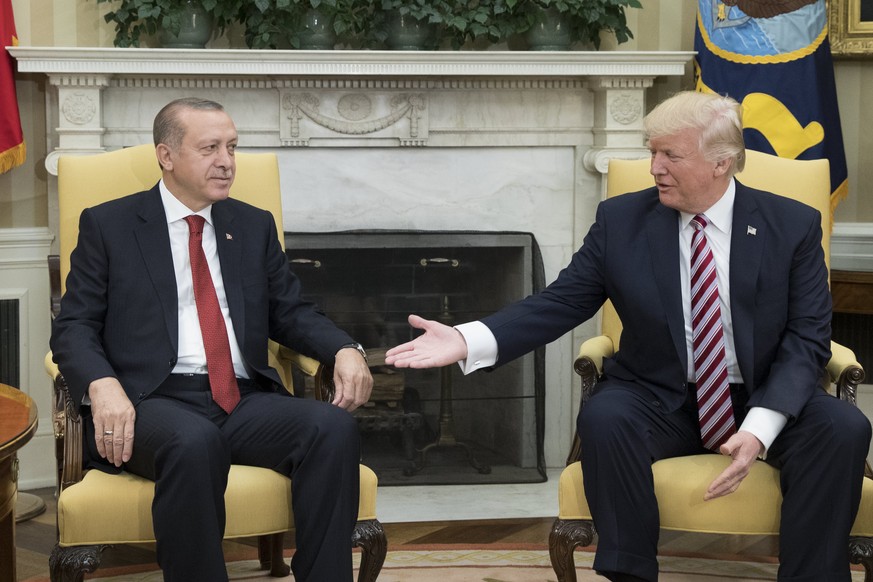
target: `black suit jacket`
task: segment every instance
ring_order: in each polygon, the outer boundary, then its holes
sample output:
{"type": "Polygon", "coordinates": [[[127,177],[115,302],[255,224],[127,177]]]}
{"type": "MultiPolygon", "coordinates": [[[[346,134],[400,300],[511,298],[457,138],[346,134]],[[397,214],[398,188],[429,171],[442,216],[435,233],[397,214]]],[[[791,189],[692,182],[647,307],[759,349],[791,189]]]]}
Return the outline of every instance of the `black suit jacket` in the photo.
{"type": "MultiPolygon", "coordinates": [[[[603,365],[606,376],[625,381],[651,393],[671,411],[679,408],[685,400],[688,365],[680,289],[678,212],[660,204],[657,190],[653,188],[612,198],[599,204],[596,220],[570,264],[547,289],[482,320],[498,339],[499,365],[555,339],[595,315],[606,299],[611,299],[623,324],[619,352],[603,365]]],[[[730,264],[730,301],[737,359],[749,397],[748,407],[761,406],[796,417],[813,392],[830,355],[831,302],[821,240],[820,214],[815,209],[786,198],[746,187],[738,182],[733,216],[730,264]]]]}
{"type": "MultiPolygon", "coordinates": [[[[178,298],[167,223],[157,184],[151,190],[114,200],[86,210],[81,214],[77,247],[71,255],[71,266],[59,315],[54,322],[51,340],[53,356],[68,384],[75,403],[80,403],[92,381],[105,376],[117,377],[135,406],[165,380],[176,364],[178,335],[178,298]]],[[[272,214],[231,198],[214,204],[212,211],[221,270],[235,335],[249,370],[265,389],[275,389],[281,383],[277,372],[268,366],[268,338],[324,362],[332,362],[340,346],[354,341],[311,304],[300,297],[300,282],[292,272],[278,240],[272,214]]]]}

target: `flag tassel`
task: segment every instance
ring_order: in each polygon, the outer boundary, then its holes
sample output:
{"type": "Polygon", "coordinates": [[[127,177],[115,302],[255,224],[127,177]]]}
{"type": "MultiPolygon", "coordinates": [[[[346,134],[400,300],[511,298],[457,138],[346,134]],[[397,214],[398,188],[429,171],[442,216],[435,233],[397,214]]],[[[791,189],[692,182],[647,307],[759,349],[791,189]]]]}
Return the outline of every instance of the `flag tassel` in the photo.
{"type": "Polygon", "coordinates": [[[22,142],[16,146],[0,153],[0,174],[4,173],[24,163],[26,156],[26,145],[22,142]]]}

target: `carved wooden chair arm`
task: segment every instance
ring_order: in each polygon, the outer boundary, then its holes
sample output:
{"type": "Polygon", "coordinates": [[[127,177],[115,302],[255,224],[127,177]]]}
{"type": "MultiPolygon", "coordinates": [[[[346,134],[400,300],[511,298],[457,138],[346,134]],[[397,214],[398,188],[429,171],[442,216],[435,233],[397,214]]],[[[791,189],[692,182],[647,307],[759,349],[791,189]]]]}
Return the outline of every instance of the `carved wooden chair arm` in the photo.
{"type": "MultiPolygon", "coordinates": [[[[836,387],[836,396],[857,406],[857,387],[865,380],[865,373],[863,368],[857,360],[853,351],[842,345],[832,341],[831,347],[832,356],[826,368],[828,380],[836,387]]],[[[873,479],[873,469],[868,461],[865,466],[865,476],[873,479]]]]}
{"type": "Polygon", "coordinates": [[[850,349],[835,342],[831,342],[831,349],[832,355],[827,367],[827,371],[830,382],[836,385],[836,396],[856,404],[857,386],[865,380],[865,373],[860,363],[856,360],[854,352],[850,349]]]}
{"type": "Polygon", "coordinates": [[[587,402],[596,383],[602,374],[604,359],[611,357],[615,354],[614,341],[604,334],[590,339],[582,343],[577,357],[574,363],[574,369],[582,381],[582,394],[583,402],[587,402]]]}
{"type": "Polygon", "coordinates": [[[73,405],[65,379],[52,359],[51,351],[45,357],[45,368],[47,373],[53,380],[52,416],[57,470],[57,494],[68,486],[81,481],[84,474],[82,467],[83,454],[82,447],[82,428],[81,419],[76,409],[73,405]]]}
{"type": "MultiPolygon", "coordinates": [[[[613,356],[615,351],[614,342],[609,336],[602,335],[590,339],[582,343],[577,357],[574,363],[574,370],[580,376],[582,389],[580,408],[588,401],[598,380],[602,374],[604,359],[613,356]]],[[[571,448],[566,461],[568,465],[580,460],[581,453],[579,436],[574,432],[571,448]]]]}
{"type": "Polygon", "coordinates": [[[302,388],[294,380],[303,376],[313,377],[315,398],[324,401],[332,401],[335,389],[333,382],[333,366],[322,363],[312,358],[303,355],[287,347],[275,343],[271,341],[270,348],[276,359],[277,365],[283,369],[286,376],[286,384],[293,393],[303,394],[302,388]]]}
{"type": "MultiPolygon", "coordinates": [[[[45,370],[53,382],[52,415],[57,471],[57,495],[68,486],[81,481],[84,474],[82,467],[83,452],[82,447],[82,429],[81,420],[77,411],[73,405],[65,379],[52,359],[52,353],[48,352],[44,360],[45,370]]],[[[61,291],[60,257],[56,255],[49,255],[47,259],[50,285],[50,307],[52,319],[56,317],[60,311],[61,291]]]]}

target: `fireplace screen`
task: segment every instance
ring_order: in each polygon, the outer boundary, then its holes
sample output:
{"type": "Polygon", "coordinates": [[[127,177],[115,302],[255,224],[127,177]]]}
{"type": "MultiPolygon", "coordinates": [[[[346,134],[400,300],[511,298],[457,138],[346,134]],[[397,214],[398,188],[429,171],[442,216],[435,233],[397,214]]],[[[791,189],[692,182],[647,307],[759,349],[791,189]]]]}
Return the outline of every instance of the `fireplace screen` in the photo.
{"type": "Polygon", "coordinates": [[[479,371],[464,377],[457,365],[435,370],[400,370],[384,365],[385,349],[412,339],[418,333],[406,323],[410,312],[451,325],[478,319],[543,287],[542,261],[533,235],[525,233],[403,231],[356,231],[335,233],[285,233],[286,253],[303,286],[304,295],[318,304],[330,318],[366,347],[375,382],[370,403],[354,412],[362,434],[363,461],[377,473],[381,484],[442,484],[531,482],[544,480],[543,439],[544,370],[542,349],[489,372],[479,371]]]}

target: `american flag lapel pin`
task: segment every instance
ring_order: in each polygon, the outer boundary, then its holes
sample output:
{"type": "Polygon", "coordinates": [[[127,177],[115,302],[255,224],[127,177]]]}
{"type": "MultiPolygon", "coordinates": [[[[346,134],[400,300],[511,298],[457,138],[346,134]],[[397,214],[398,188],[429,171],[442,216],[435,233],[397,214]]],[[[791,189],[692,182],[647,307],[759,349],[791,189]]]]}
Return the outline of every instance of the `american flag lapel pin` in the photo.
{"type": "Polygon", "coordinates": [[[226,239],[229,240],[233,240],[232,234],[226,233],[226,239]]]}
{"type": "Polygon", "coordinates": [[[755,236],[757,234],[757,230],[756,228],[751,226],[747,226],[747,235],[755,236]]]}

